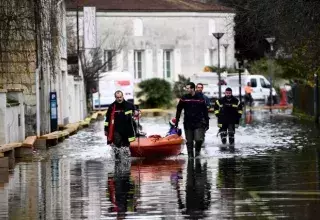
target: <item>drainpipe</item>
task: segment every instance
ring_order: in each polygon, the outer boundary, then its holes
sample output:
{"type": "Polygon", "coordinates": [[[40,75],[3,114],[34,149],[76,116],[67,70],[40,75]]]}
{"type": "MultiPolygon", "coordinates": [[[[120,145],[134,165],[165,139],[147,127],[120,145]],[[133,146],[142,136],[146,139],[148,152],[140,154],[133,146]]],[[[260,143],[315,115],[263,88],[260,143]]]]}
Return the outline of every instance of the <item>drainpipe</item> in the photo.
{"type": "Polygon", "coordinates": [[[36,100],[36,134],[39,138],[40,134],[40,91],[40,86],[39,77],[41,70],[41,63],[40,59],[41,55],[39,55],[39,45],[41,45],[39,42],[39,36],[40,36],[38,32],[40,25],[39,27],[38,8],[38,1],[36,0],[34,0],[34,6],[35,26],[35,45],[36,51],[35,49],[36,57],[36,61],[35,80],[36,100]]]}

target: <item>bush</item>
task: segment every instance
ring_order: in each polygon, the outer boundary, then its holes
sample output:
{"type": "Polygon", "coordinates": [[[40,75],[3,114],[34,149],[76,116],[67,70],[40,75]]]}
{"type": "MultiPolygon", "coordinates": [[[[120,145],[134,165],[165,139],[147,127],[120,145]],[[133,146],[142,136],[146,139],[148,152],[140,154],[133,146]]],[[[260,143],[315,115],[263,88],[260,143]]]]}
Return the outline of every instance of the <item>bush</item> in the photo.
{"type": "Polygon", "coordinates": [[[167,81],[163,79],[155,78],[151,78],[153,79],[148,79],[141,82],[140,82],[138,86],[142,90],[137,93],[137,97],[143,108],[155,108],[166,107],[170,107],[172,102],[172,93],[171,84],[167,81]]]}
{"type": "Polygon", "coordinates": [[[185,93],[184,86],[185,88],[186,84],[190,82],[190,78],[187,78],[182,75],[178,75],[178,81],[177,81],[174,83],[173,92],[176,98],[181,98],[185,93]]]}
{"type": "MultiPolygon", "coordinates": [[[[269,71],[270,65],[269,67],[268,59],[264,58],[253,62],[250,66],[250,72],[253,74],[263,75],[267,78],[269,78],[270,74],[269,71]]],[[[283,71],[281,66],[278,64],[276,60],[272,60],[270,61],[271,67],[271,69],[273,73],[273,78],[276,79],[282,78],[283,71]]]]}

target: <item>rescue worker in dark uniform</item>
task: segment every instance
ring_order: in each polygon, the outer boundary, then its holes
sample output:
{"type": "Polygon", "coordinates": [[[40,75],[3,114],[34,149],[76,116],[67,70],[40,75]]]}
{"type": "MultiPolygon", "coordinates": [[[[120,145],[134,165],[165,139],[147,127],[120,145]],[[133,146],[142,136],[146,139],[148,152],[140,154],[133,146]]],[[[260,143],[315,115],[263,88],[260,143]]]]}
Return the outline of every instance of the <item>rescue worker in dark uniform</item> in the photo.
{"type": "Polygon", "coordinates": [[[225,91],[225,96],[222,98],[216,101],[214,107],[214,112],[218,119],[218,126],[220,129],[219,131],[221,138],[223,144],[226,144],[227,140],[227,136],[229,136],[229,144],[234,144],[234,140],[235,128],[238,127],[240,119],[242,115],[242,105],[239,100],[232,95],[232,89],[228,87],[225,91]]]}
{"type": "Polygon", "coordinates": [[[206,95],[205,96],[203,92],[204,86],[202,83],[198,83],[196,86],[196,92],[201,94],[205,100],[208,110],[211,108],[210,101],[210,100],[206,95]]]}
{"type": "Polygon", "coordinates": [[[178,128],[179,121],[182,110],[184,110],[184,126],[185,134],[187,142],[186,144],[189,157],[194,157],[194,140],[195,142],[195,156],[199,156],[200,154],[202,144],[204,140],[205,131],[209,130],[209,120],[208,111],[205,100],[201,94],[195,92],[195,85],[193,82],[189,82],[186,87],[188,94],[184,95],[180,100],[177,106],[176,117],[176,122],[175,126],[178,128]]]}
{"type": "Polygon", "coordinates": [[[130,146],[130,142],[134,141],[136,136],[133,121],[133,115],[136,114],[135,107],[133,104],[124,100],[123,93],[120,91],[115,91],[115,97],[116,99],[108,108],[104,125],[105,134],[108,138],[108,144],[112,144],[117,148],[123,147],[127,148],[130,146]],[[113,129],[110,129],[110,126],[113,126],[113,129]],[[111,134],[108,132],[112,132],[111,134]]]}

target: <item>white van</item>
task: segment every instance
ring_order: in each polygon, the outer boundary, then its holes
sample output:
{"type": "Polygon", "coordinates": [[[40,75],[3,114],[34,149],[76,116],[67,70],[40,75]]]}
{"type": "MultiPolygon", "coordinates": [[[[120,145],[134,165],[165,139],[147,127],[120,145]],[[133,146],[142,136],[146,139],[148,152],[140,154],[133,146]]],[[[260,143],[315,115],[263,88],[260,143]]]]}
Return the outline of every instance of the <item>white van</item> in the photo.
{"type": "Polygon", "coordinates": [[[114,95],[115,91],[120,90],[122,91],[126,100],[133,103],[134,101],[134,78],[132,73],[125,71],[123,72],[108,72],[102,73],[102,79],[101,77],[99,81],[100,101],[99,98],[99,92],[93,93],[93,109],[95,110],[108,108],[109,105],[113,103],[115,99],[114,95]]]}
{"type": "MultiPolygon", "coordinates": [[[[241,76],[241,93],[243,97],[245,93],[244,88],[247,84],[249,81],[251,84],[251,86],[253,90],[252,94],[252,98],[255,100],[261,100],[265,101],[270,94],[270,82],[262,75],[244,75],[246,76],[241,76]]],[[[226,80],[227,85],[225,86],[224,87],[222,91],[224,91],[226,87],[228,87],[232,88],[234,96],[239,97],[239,77],[237,76],[230,76],[232,77],[227,77],[226,80]]],[[[276,98],[277,94],[274,88],[272,88],[272,96],[276,98]]]]}

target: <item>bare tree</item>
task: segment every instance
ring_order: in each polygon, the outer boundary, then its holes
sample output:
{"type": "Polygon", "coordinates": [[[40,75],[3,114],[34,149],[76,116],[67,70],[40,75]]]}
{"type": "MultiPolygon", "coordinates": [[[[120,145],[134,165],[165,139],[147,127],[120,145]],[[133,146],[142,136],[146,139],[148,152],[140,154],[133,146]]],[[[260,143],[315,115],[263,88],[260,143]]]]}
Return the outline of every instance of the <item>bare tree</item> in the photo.
{"type": "MultiPolygon", "coordinates": [[[[122,34],[118,35],[114,33],[109,32],[105,32],[102,36],[102,38],[95,49],[86,50],[81,46],[79,57],[81,67],[83,74],[86,89],[86,93],[87,97],[91,97],[92,92],[98,88],[98,82],[101,77],[103,72],[107,71],[111,71],[117,68],[117,64],[116,59],[117,55],[126,47],[127,43],[127,38],[128,34],[126,30],[122,34]]],[[[73,22],[68,22],[67,26],[68,44],[68,54],[77,54],[76,50],[77,46],[76,36],[73,22]]],[[[78,65],[72,65],[68,72],[70,74],[74,75],[78,75],[79,69],[78,65]]]]}

